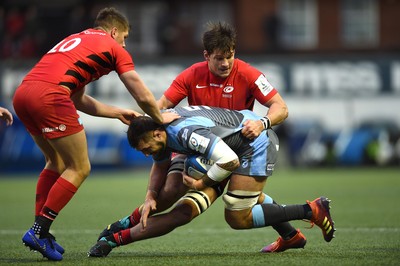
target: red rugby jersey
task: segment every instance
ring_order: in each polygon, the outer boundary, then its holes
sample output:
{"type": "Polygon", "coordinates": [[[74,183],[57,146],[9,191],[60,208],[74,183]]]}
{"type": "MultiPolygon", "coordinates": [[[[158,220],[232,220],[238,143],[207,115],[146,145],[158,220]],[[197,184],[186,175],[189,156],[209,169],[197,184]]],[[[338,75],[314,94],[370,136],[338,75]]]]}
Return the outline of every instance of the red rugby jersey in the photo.
{"type": "Polygon", "coordinates": [[[135,69],[130,54],[108,34],[101,30],[89,29],[86,30],[69,36],[60,42],[44,55],[41,59],[27,75],[24,80],[44,81],[69,87],[73,92],[84,87],[88,83],[101,77],[115,70],[119,74],[135,69]]]}
{"type": "Polygon", "coordinates": [[[258,70],[247,63],[239,59],[235,59],[231,73],[227,78],[218,77],[210,72],[206,61],[197,63],[186,69],[176,77],[170,86],[164,93],[165,97],[175,105],[176,105],[187,96],[189,105],[202,105],[213,106],[237,110],[247,109],[252,110],[254,106],[255,99],[263,105],[273,96],[278,92],[267,80],[263,73],[258,70]]]}

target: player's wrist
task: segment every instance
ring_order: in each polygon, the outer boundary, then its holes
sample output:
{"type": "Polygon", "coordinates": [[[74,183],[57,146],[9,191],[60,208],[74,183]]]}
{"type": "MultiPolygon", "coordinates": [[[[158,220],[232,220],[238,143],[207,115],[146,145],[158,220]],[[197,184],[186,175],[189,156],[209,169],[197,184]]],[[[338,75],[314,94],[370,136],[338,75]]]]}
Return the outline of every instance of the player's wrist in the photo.
{"type": "Polygon", "coordinates": [[[157,199],[158,195],[158,192],[156,190],[152,189],[148,189],[147,195],[154,199],[157,199]]]}
{"type": "Polygon", "coordinates": [[[263,117],[259,120],[261,121],[264,128],[265,129],[270,129],[271,127],[271,120],[267,117],[269,116],[264,116],[266,117],[263,117]]]}

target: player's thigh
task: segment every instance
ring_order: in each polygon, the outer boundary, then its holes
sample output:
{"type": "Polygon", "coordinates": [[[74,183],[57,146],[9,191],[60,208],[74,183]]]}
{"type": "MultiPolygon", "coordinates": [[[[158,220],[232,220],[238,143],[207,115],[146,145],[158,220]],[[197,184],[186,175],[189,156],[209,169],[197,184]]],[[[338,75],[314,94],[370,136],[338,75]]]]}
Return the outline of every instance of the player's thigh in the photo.
{"type": "Polygon", "coordinates": [[[42,135],[32,135],[32,137],[34,141],[40,149],[45,157],[46,163],[46,167],[44,168],[51,170],[61,173],[65,170],[65,165],[61,157],[57,151],[51,146],[48,139],[43,137],[42,135]]]}
{"type": "Polygon", "coordinates": [[[88,155],[87,142],[86,136],[84,130],[82,130],[79,132],[68,136],[52,139],[48,141],[54,149],[61,157],[65,165],[66,169],[62,176],[76,185],[80,185],[84,178],[86,178],[90,171],[90,164],[88,155]]]}
{"type": "Polygon", "coordinates": [[[260,192],[263,190],[266,183],[267,177],[255,177],[243,175],[236,174],[232,174],[228,186],[228,191],[240,190],[245,191],[255,191],[253,192],[260,191],[260,192]]]}

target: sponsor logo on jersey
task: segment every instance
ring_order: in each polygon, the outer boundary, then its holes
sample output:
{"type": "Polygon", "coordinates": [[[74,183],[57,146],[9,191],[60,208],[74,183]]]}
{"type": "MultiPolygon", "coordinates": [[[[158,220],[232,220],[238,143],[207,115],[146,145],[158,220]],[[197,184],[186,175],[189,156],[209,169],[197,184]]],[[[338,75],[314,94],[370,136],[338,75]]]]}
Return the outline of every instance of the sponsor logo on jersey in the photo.
{"type": "Polygon", "coordinates": [[[242,168],[247,168],[249,164],[248,160],[246,159],[244,159],[241,164],[242,166],[242,168]]]}
{"type": "Polygon", "coordinates": [[[223,86],[223,84],[219,84],[211,83],[210,84],[211,87],[215,87],[222,88],[223,86]]]}
{"type": "Polygon", "coordinates": [[[233,86],[226,86],[223,90],[224,93],[229,93],[233,92],[234,88],[233,86]]]}
{"type": "Polygon", "coordinates": [[[66,128],[67,128],[65,124],[60,124],[59,126],[52,128],[42,128],[42,132],[44,133],[48,133],[58,131],[62,131],[62,132],[66,130],[66,128]]]}
{"type": "Polygon", "coordinates": [[[60,127],[58,127],[61,132],[62,130],[62,132],[66,130],[66,125],[62,124],[60,125],[58,126],[60,127]]]}
{"type": "Polygon", "coordinates": [[[206,88],[209,86],[205,85],[201,85],[197,84],[196,87],[197,89],[206,88]]]}
{"type": "Polygon", "coordinates": [[[264,96],[268,95],[273,89],[273,87],[269,82],[265,76],[261,74],[255,82],[255,83],[258,87],[261,92],[264,96]]]}
{"type": "Polygon", "coordinates": [[[270,163],[268,164],[267,165],[267,171],[273,171],[274,169],[275,164],[270,163]]]}
{"type": "Polygon", "coordinates": [[[190,149],[191,149],[198,152],[203,153],[205,152],[207,148],[210,141],[210,139],[198,134],[193,132],[190,136],[188,145],[190,149]]]}
{"type": "Polygon", "coordinates": [[[224,86],[222,97],[225,98],[231,98],[233,97],[231,93],[234,91],[234,87],[229,85],[225,87],[224,86]]]}

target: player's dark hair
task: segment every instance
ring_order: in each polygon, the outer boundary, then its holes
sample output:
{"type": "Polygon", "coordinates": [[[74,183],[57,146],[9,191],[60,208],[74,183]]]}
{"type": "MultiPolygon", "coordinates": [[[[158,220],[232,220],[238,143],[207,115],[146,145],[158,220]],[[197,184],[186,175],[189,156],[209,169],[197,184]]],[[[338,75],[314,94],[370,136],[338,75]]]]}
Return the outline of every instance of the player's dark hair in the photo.
{"type": "Polygon", "coordinates": [[[128,141],[131,147],[136,149],[140,141],[145,138],[146,134],[150,131],[153,131],[157,129],[161,129],[164,127],[161,125],[156,123],[151,117],[145,116],[140,116],[132,119],[130,124],[128,128],[127,135],[128,141]]]}
{"type": "Polygon", "coordinates": [[[215,50],[219,50],[225,53],[231,53],[231,51],[235,49],[236,45],[236,30],[232,26],[227,23],[223,22],[214,23],[210,21],[207,25],[208,30],[204,32],[202,40],[203,40],[203,44],[204,50],[206,50],[208,54],[212,54],[215,50]]]}
{"type": "Polygon", "coordinates": [[[101,27],[107,30],[111,30],[114,26],[115,27],[120,30],[125,31],[129,31],[130,29],[130,25],[128,19],[120,12],[115,8],[113,7],[106,7],[108,8],[104,8],[99,11],[94,23],[94,28],[101,27]]]}

